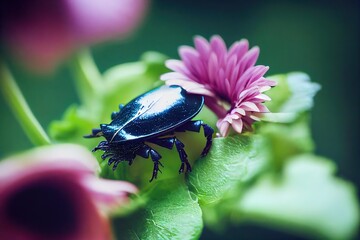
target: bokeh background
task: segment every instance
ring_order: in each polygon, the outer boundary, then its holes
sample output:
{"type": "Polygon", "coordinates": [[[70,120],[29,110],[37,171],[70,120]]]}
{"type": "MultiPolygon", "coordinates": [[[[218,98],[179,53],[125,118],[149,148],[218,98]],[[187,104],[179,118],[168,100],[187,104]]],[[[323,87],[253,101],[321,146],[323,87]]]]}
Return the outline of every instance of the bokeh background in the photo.
{"type": "MultiPolygon", "coordinates": [[[[143,24],[137,32],[125,40],[94,46],[92,52],[101,72],[118,63],[137,60],[144,51],[153,50],[163,53],[172,58],[178,58],[177,49],[179,45],[192,45],[193,36],[200,35],[208,38],[214,34],[220,34],[229,45],[233,42],[242,38],[247,38],[252,46],[259,45],[261,50],[258,63],[270,66],[269,75],[294,71],[302,71],[308,73],[312,79],[322,85],[322,89],[315,98],[315,106],[312,112],[312,131],[316,146],[316,153],[332,159],[337,163],[339,176],[355,183],[359,190],[360,176],[360,159],[358,155],[360,131],[359,82],[360,50],[359,27],[359,1],[278,1],[184,0],[180,1],[170,0],[154,0],[143,24]]],[[[61,118],[64,111],[68,106],[78,101],[71,73],[66,62],[52,75],[36,75],[23,69],[17,62],[3,51],[1,57],[6,59],[34,113],[46,129],[52,120],[61,118]]],[[[2,98],[0,98],[0,158],[8,155],[32,147],[2,98]]],[[[291,236],[273,230],[248,225],[240,227],[230,227],[224,236],[207,229],[203,234],[202,239],[232,239],[236,236],[242,236],[246,239],[261,239],[266,233],[267,239],[287,238],[291,236]]]]}

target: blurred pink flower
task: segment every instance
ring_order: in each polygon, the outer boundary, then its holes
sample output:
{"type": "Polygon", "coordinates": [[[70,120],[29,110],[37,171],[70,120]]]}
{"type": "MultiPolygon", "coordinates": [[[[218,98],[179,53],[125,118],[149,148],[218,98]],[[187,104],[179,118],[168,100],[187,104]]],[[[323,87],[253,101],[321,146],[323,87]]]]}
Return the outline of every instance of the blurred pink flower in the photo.
{"type": "Polygon", "coordinates": [[[1,5],[1,11],[0,26],[2,38],[12,47],[12,50],[30,66],[39,70],[50,70],[55,67],[58,62],[70,54],[74,49],[83,45],[103,41],[110,38],[117,37],[123,37],[139,24],[147,7],[148,0],[52,0],[5,0],[1,5]]]}
{"type": "Polygon", "coordinates": [[[129,183],[125,182],[100,179],[95,176],[98,165],[95,158],[85,149],[76,145],[64,144],[60,145],[40,148],[20,156],[16,156],[0,162],[0,239],[86,239],[93,240],[111,239],[111,232],[106,213],[114,207],[123,204],[127,201],[127,194],[137,192],[136,187],[129,183]]]}
{"type": "Polygon", "coordinates": [[[269,111],[262,103],[271,99],[262,93],[276,85],[276,83],[263,77],[269,68],[261,65],[255,66],[259,53],[259,47],[254,47],[249,50],[249,45],[247,40],[242,40],[233,44],[228,50],[222,38],[216,35],[211,38],[209,42],[202,37],[198,36],[194,38],[195,49],[186,45],[179,48],[179,54],[182,60],[168,60],[165,65],[174,72],[167,73],[161,76],[161,79],[166,81],[166,85],[180,85],[189,92],[196,94],[200,94],[205,96],[205,103],[219,118],[217,125],[219,131],[222,136],[227,136],[231,126],[236,132],[240,133],[244,130],[250,130],[253,122],[259,119],[260,114],[269,111]]]}

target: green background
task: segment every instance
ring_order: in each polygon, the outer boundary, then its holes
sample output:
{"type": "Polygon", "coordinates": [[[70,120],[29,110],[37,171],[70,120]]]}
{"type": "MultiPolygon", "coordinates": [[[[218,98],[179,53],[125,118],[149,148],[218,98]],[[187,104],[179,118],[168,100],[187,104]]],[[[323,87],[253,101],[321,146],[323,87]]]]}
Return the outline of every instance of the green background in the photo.
{"type": "MultiPolygon", "coordinates": [[[[193,45],[192,40],[195,35],[201,35],[208,38],[214,34],[220,34],[228,45],[242,38],[247,38],[252,46],[258,45],[261,50],[258,64],[271,66],[268,75],[293,71],[302,71],[308,73],[312,79],[322,85],[322,89],[315,98],[315,106],[312,113],[312,128],[315,141],[317,154],[332,158],[338,164],[338,175],[359,185],[360,181],[360,160],[357,154],[359,131],[359,41],[359,1],[230,1],[159,0],[153,1],[143,24],[131,37],[125,40],[94,46],[92,52],[101,72],[116,64],[129,61],[136,61],[144,51],[152,50],[161,52],[172,58],[178,58],[177,49],[180,45],[193,45]]],[[[60,119],[65,109],[71,104],[78,101],[75,91],[71,73],[65,62],[53,76],[38,76],[23,69],[12,59],[7,56],[2,56],[7,59],[18,82],[34,113],[46,129],[53,119],[60,119]]],[[[32,147],[2,98],[0,98],[0,124],[1,128],[0,149],[0,157],[32,147]]],[[[260,231],[252,226],[244,226],[240,232],[235,227],[228,231],[226,236],[230,237],[236,234],[242,234],[252,239],[268,234],[268,239],[284,236],[279,233],[264,229],[260,231]]],[[[214,239],[220,236],[205,230],[203,238],[214,239]]]]}

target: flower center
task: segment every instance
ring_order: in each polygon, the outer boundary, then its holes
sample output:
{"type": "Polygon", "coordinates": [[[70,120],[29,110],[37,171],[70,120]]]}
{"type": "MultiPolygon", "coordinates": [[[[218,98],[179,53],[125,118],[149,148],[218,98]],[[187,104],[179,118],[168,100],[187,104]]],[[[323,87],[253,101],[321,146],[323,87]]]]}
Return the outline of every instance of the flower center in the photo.
{"type": "Polygon", "coordinates": [[[29,232],[43,236],[45,235],[49,240],[52,236],[56,237],[63,236],[73,233],[78,228],[77,223],[78,224],[76,210],[73,198],[70,196],[65,184],[59,181],[46,181],[42,180],[43,181],[35,182],[21,189],[9,198],[5,204],[6,208],[6,217],[12,224],[29,232]]]}

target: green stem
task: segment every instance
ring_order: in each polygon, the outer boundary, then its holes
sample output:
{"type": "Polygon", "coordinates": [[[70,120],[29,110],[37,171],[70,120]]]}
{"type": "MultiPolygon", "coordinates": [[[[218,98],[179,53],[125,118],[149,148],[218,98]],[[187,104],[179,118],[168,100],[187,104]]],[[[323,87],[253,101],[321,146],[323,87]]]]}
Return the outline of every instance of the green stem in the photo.
{"type": "Polygon", "coordinates": [[[0,61],[0,90],[2,93],[10,108],[25,132],[31,142],[35,145],[45,145],[50,144],[50,140],[46,133],[37,120],[30,109],[19,88],[9,70],[5,64],[0,61]]]}
{"type": "Polygon", "coordinates": [[[75,77],[77,85],[77,90],[81,99],[84,104],[88,104],[92,102],[94,95],[98,93],[101,89],[102,85],[101,86],[102,77],[93,59],[89,50],[86,49],[81,51],[74,57],[73,62],[73,66],[75,74],[75,77]]]}

